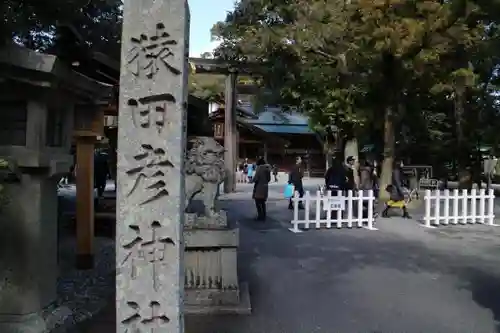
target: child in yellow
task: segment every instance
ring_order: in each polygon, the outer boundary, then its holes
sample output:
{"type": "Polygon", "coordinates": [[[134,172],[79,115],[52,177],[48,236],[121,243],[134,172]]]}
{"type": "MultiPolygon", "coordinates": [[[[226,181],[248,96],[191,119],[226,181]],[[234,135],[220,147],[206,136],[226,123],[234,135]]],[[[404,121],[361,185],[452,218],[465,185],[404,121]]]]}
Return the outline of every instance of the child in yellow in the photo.
{"type": "Polygon", "coordinates": [[[404,192],[401,179],[402,175],[401,169],[403,165],[402,161],[397,162],[399,163],[395,163],[392,174],[392,184],[387,186],[386,191],[390,192],[390,200],[386,204],[384,211],[382,213],[382,217],[388,217],[388,212],[390,208],[398,208],[402,209],[404,218],[411,218],[407,210],[406,205],[404,198],[404,192]]]}

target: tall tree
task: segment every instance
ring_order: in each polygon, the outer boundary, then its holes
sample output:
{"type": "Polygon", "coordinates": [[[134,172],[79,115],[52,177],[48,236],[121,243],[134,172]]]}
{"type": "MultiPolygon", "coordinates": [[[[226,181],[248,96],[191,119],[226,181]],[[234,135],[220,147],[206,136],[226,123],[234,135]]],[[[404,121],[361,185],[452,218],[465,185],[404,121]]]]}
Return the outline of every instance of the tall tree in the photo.
{"type": "Polygon", "coordinates": [[[205,74],[201,74],[191,73],[189,77],[189,92],[195,96],[206,100],[210,102],[217,102],[223,100],[224,96],[225,84],[225,77],[222,75],[205,74]]]}
{"type": "MultiPolygon", "coordinates": [[[[477,86],[473,65],[469,65],[477,50],[486,43],[485,32],[487,28],[486,17],[480,7],[472,1],[460,0],[446,1],[377,0],[339,1],[305,0],[280,1],[260,0],[241,0],[223,23],[219,22],[213,30],[214,35],[222,42],[215,56],[232,59],[267,62],[269,69],[264,76],[264,83],[280,91],[285,103],[297,104],[309,113],[317,129],[328,129],[334,122],[342,131],[358,133],[373,125],[383,129],[384,157],[382,184],[389,183],[395,153],[397,133],[408,119],[416,119],[421,111],[411,105],[416,104],[428,108],[420,124],[436,124],[436,120],[443,120],[443,109],[449,108],[449,87],[455,92],[455,104],[456,135],[463,127],[460,109],[472,103],[469,92],[477,86]],[[439,99],[441,103],[432,103],[431,99],[439,99]]],[[[433,131],[417,128],[431,135],[433,131]]],[[[413,126],[405,126],[409,129],[418,130],[413,126]]]]}
{"type": "Polygon", "coordinates": [[[121,34],[121,26],[122,14],[121,10],[122,0],[91,1],[86,0],[5,0],[0,3],[0,18],[2,22],[0,26],[0,39],[2,43],[6,41],[14,39],[30,48],[37,50],[59,52],[65,47],[65,51],[74,47],[67,38],[61,36],[58,32],[59,28],[71,25],[81,37],[84,46],[109,55],[119,60],[119,42],[121,34]]]}

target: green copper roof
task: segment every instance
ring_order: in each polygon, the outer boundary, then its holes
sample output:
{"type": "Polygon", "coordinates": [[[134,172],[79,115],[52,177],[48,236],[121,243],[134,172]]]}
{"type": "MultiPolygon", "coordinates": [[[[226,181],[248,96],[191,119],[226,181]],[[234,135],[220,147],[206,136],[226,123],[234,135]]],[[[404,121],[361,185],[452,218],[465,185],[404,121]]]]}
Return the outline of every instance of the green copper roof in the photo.
{"type": "Polygon", "coordinates": [[[255,124],[255,126],[269,133],[293,134],[314,134],[314,133],[308,126],[300,125],[259,125],[255,124]]]}
{"type": "Polygon", "coordinates": [[[256,126],[269,133],[292,134],[315,134],[309,127],[308,120],[306,116],[296,112],[284,112],[277,108],[269,108],[268,110],[258,114],[258,119],[249,119],[244,121],[256,126]]]}

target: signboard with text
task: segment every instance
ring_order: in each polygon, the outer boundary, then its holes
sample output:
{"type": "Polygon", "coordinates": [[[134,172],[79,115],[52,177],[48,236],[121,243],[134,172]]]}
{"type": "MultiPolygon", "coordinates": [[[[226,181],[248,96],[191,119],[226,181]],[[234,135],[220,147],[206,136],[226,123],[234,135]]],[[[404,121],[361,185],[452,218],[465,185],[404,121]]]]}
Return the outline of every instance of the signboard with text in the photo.
{"type": "Polygon", "coordinates": [[[345,197],[341,196],[337,196],[339,197],[332,197],[324,199],[323,207],[325,211],[332,210],[338,211],[340,210],[344,210],[345,208],[345,197]]]}

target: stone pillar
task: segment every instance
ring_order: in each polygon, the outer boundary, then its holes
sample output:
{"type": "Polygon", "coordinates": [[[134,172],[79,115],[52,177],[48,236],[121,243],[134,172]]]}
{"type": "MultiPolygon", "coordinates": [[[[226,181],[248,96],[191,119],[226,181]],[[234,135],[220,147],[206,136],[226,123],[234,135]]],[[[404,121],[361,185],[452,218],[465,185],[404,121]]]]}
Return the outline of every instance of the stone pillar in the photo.
{"type": "Polygon", "coordinates": [[[269,163],[268,159],[268,148],[266,143],[264,143],[263,153],[263,157],[267,163],[268,161],[269,163]]]}
{"type": "Polygon", "coordinates": [[[236,123],[236,82],[237,74],[233,72],[226,77],[225,98],[225,109],[224,144],[225,152],[224,159],[227,172],[224,184],[224,193],[235,192],[235,173],[236,167],[235,163],[236,159],[236,136],[237,132],[236,123]]]}
{"type": "MultiPolygon", "coordinates": [[[[58,270],[57,259],[57,210],[57,176],[69,169],[71,158],[66,152],[70,142],[68,138],[70,130],[67,126],[72,118],[72,105],[69,101],[63,109],[50,108],[42,99],[26,101],[29,97],[22,96],[0,112],[0,123],[2,123],[4,134],[0,149],[0,329],[1,333],[39,333],[46,332],[54,322],[52,312],[56,298],[58,270]],[[61,126],[57,136],[50,130],[57,121],[61,126]]],[[[46,94],[45,99],[52,101],[52,95],[46,94]]],[[[5,102],[0,102],[1,109],[5,102]]]]}
{"type": "Polygon", "coordinates": [[[47,325],[44,310],[56,300],[56,283],[58,274],[57,257],[57,181],[46,174],[40,173],[41,169],[34,169],[32,174],[22,174],[19,181],[4,185],[1,195],[5,202],[0,214],[0,270],[1,274],[0,323],[0,333],[16,333],[21,332],[40,333],[45,331],[47,325]]]}
{"type": "Polygon", "coordinates": [[[189,11],[186,0],[156,1],[152,0],[124,1],[119,111],[117,193],[116,261],[117,265],[116,290],[117,332],[165,332],[180,333],[184,331],[182,302],[183,284],[183,242],[182,238],[185,204],[184,154],[186,145],[187,80],[189,72],[188,65],[189,11]]]}

